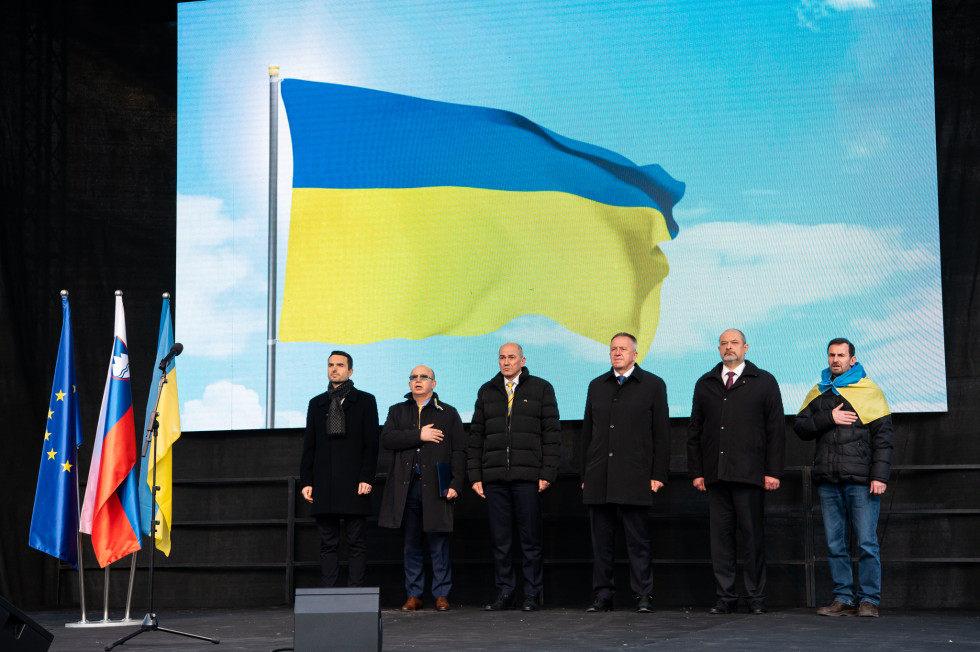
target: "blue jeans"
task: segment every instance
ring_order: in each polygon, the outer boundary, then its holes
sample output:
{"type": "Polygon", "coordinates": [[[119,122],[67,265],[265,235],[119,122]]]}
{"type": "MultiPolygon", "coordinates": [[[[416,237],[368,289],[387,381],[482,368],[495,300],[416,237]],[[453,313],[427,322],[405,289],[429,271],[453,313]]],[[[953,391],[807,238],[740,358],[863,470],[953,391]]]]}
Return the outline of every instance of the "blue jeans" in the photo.
{"type": "Polygon", "coordinates": [[[423,527],[422,482],[416,478],[411,481],[403,517],[405,585],[407,596],[421,599],[423,595],[424,581],[424,556],[426,543],[429,549],[432,567],[432,593],[434,597],[448,597],[452,584],[452,576],[450,560],[450,534],[446,532],[425,532],[423,527]]]}
{"type": "Polygon", "coordinates": [[[851,484],[820,484],[818,488],[828,549],[828,562],[834,585],[834,599],[848,605],[857,605],[864,601],[877,606],[880,602],[881,568],[876,531],[880,507],[880,496],[871,494],[869,485],[851,484]],[[858,548],[858,575],[859,587],[855,591],[848,534],[848,521],[855,536],[858,548]]]}

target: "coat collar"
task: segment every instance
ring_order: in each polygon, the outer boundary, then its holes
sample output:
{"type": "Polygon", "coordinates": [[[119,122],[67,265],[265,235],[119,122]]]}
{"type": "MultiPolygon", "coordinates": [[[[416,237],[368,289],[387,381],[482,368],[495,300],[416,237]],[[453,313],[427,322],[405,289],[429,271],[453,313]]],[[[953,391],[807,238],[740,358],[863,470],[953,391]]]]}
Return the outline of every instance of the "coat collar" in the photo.
{"type": "MultiPolygon", "coordinates": [[[[641,368],[639,364],[635,364],[632,372],[627,378],[626,382],[630,382],[632,378],[637,382],[643,382],[646,372],[641,368]]],[[[601,376],[603,381],[610,381],[617,382],[616,379],[617,375],[614,369],[610,368],[610,370],[601,376]]]]}
{"type": "MultiPolygon", "coordinates": [[[[492,384],[502,391],[505,391],[505,387],[506,379],[501,372],[498,372],[491,381],[492,384]]],[[[526,381],[530,376],[529,370],[525,365],[522,370],[518,378],[518,387],[526,381]]]]}
{"type": "MultiPolygon", "coordinates": [[[[740,380],[745,377],[755,377],[759,376],[759,368],[747,359],[745,361],[745,366],[742,373],[739,377],[740,380]]],[[[722,374],[723,362],[719,362],[714,368],[705,375],[717,379],[719,383],[722,383],[722,374]]]]}
{"type": "MultiPolygon", "coordinates": [[[[344,405],[346,405],[350,402],[355,403],[358,401],[360,392],[356,387],[352,387],[350,391],[344,399],[344,405]]],[[[318,396],[316,400],[318,405],[329,407],[330,403],[329,392],[327,391],[318,396]]]]}
{"type": "MultiPolygon", "coordinates": [[[[425,407],[431,406],[441,411],[444,410],[439,400],[437,392],[433,392],[432,398],[429,403],[427,403],[425,407]]],[[[417,407],[417,405],[411,392],[408,393],[403,396],[406,398],[405,404],[417,407]]]]}

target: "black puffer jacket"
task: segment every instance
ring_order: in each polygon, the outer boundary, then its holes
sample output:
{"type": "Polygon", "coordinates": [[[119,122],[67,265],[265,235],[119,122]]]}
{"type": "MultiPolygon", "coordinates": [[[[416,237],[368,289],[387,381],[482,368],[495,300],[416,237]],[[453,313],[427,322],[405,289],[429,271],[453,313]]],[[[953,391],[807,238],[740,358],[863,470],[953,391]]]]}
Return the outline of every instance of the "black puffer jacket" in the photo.
{"type": "Polygon", "coordinates": [[[560,420],[555,393],[551,384],[540,378],[531,376],[526,367],[522,370],[515,392],[511,416],[507,416],[507,399],[504,376],[499,373],[479,389],[471,425],[467,460],[468,482],[530,481],[545,480],[553,483],[557,477],[560,446],[560,420]]]}
{"type": "Polygon", "coordinates": [[[814,483],[853,484],[869,485],[872,480],[888,483],[893,446],[893,428],[890,414],[865,424],[859,419],[851,425],[837,425],[833,419],[832,410],[842,403],[845,411],[854,411],[853,407],[841,396],[829,389],[805,406],[795,418],[794,431],[803,440],[817,440],[812,477],[814,483]]]}

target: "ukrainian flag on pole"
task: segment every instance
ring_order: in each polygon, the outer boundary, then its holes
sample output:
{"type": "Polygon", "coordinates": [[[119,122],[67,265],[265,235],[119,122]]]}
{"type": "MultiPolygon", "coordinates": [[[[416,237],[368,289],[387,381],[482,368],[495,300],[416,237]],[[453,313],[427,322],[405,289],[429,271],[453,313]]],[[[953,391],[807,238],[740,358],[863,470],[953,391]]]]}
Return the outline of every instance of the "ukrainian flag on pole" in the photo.
{"type": "Polygon", "coordinates": [[[286,79],[281,85],[293,146],[293,190],[285,284],[279,331],[281,341],[317,341],[356,345],[394,338],[422,339],[436,334],[470,336],[491,333],[522,314],[541,314],[575,332],[605,344],[611,334],[626,329],[637,335],[641,359],[651,345],[659,320],[660,285],[668,273],[668,263],[658,244],[678,234],[671,210],[686,188],[657,165],[639,166],[617,153],[556,134],[519,115],[507,111],[435,101],[350,86],[286,79]],[[369,287],[372,296],[357,300],[369,287]]]}
{"type": "Polygon", "coordinates": [[[47,417],[29,538],[29,546],[63,560],[78,569],[78,528],[77,449],[83,442],[79,402],[77,394],[71,316],[67,293],[62,292],[63,324],[47,417]]]}
{"type": "MultiPolygon", "coordinates": [[[[156,468],[156,483],[159,488],[156,498],[156,520],[160,522],[155,531],[155,547],[168,556],[171,548],[172,501],[173,497],[172,476],[173,459],[172,447],[181,434],[175,360],[173,358],[166,368],[166,382],[163,387],[159,405],[157,444],[157,454],[154,460],[152,445],[142,459],[140,473],[140,500],[141,528],[143,536],[149,536],[151,532],[150,522],[153,509],[153,498],[151,492],[154,464],[156,468]]],[[[160,377],[159,366],[162,360],[169,352],[174,343],[169,294],[164,294],[154,372],[147,403],[145,425],[143,432],[144,438],[151,427],[158,394],[160,377]]]]}

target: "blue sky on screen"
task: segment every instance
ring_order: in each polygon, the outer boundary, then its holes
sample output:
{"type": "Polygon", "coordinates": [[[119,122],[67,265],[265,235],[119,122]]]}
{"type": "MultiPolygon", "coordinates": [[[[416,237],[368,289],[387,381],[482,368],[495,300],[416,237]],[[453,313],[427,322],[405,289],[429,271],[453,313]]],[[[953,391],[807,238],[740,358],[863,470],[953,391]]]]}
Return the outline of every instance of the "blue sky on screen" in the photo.
{"type": "MultiPolygon", "coordinates": [[[[841,334],[854,340],[869,375],[881,385],[894,411],[944,411],[946,402],[938,229],[931,7],[926,1],[806,0],[797,3],[705,1],[621,2],[309,2],[212,0],[178,5],[178,230],[175,320],[177,339],[186,346],[180,361],[182,424],[187,431],[264,426],[269,88],[268,65],[280,65],[282,77],[334,82],[516,112],[559,134],[614,150],[641,165],[658,163],[688,188],[674,212],[680,235],[662,246],[672,267],[663,287],[660,325],[643,366],[667,380],[672,416],[688,416],[694,380],[718,362],[717,337],[726,327],[737,326],[748,334],[750,360],[777,375],[787,413],[794,413],[824,366],[826,341],[841,334]]],[[[406,392],[411,366],[428,363],[437,373],[440,395],[469,418],[477,386],[497,372],[496,347],[512,338],[524,344],[530,370],[555,384],[564,419],[581,419],[588,380],[608,369],[607,347],[572,333],[543,317],[525,314],[494,333],[472,338],[434,337],[418,342],[395,340],[369,345],[282,343],[277,348],[276,426],[302,426],[309,398],[325,389],[325,362],[330,349],[345,348],[355,356],[355,383],[389,406],[406,392]]],[[[287,253],[292,162],[286,113],[279,107],[278,296],[281,300],[287,253]]]]}

